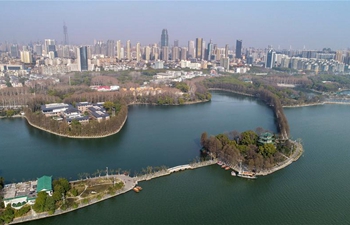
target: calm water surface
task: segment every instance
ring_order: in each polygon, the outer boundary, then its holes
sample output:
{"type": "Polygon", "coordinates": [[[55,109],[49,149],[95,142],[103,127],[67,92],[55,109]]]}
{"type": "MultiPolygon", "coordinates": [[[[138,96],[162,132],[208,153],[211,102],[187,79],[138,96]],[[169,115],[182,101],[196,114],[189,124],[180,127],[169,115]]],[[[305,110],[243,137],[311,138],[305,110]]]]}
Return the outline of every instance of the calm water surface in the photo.
{"type": "MultiPolygon", "coordinates": [[[[29,224],[218,224],[350,224],[350,216],[348,212],[350,201],[348,190],[350,185],[349,156],[349,142],[350,120],[348,119],[350,106],[342,105],[327,105],[310,107],[284,109],[290,123],[292,138],[302,138],[306,152],[296,163],[267,177],[260,177],[254,181],[231,177],[228,172],[215,165],[197,170],[180,172],[172,175],[141,183],[144,190],[138,194],[131,192],[89,207],[61,216],[30,222],[29,224]]],[[[44,175],[62,176],[75,179],[78,173],[86,172],[91,173],[106,167],[137,171],[149,165],[154,166],[162,165],[173,166],[187,163],[198,155],[200,133],[204,131],[213,134],[234,130],[242,131],[260,126],[276,132],[272,110],[263,104],[254,100],[220,92],[214,92],[212,101],[204,104],[174,107],[134,106],[130,108],[128,121],[120,133],[107,138],[95,140],[77,140],[57,137],[30,127],[23,119],[0,120],[0,176],[4,176],[7,182],[31,179],[44,175]]]]}

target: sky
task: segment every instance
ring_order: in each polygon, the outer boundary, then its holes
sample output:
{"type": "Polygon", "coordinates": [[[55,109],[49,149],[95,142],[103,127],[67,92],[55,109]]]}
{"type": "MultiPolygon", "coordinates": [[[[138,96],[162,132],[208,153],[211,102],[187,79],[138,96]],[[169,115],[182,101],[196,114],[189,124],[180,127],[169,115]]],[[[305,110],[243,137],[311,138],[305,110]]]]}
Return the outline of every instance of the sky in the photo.
{"type": "Polygon", "coordinates": [[[159,43],[162,29],[167,28],[169,35],[169,42],[171,46],[177,38],[180,46],[187,46],[188,41],[202,36],[207,44],[210,39],[221,48],[226,44],[233,48],[237,39],[243,40],[243,47],[265,48],[270,44],[276,49],[309,49],[320,49],[328,47],[334,50],[350,48],[350,38],[349,19],[350,1],[4,1],[0,1],[1,14],[0,19],[0,43],[4,41],[22,43],[41,41],[45,39],[55,39],[57,43],[63,43],[63,22],[67,23],[69,43],[82,45],[93,44],[94,40],[121,40],[123,44],[129,39],[134,46],[138,41],[143,45],[159,43]]]}

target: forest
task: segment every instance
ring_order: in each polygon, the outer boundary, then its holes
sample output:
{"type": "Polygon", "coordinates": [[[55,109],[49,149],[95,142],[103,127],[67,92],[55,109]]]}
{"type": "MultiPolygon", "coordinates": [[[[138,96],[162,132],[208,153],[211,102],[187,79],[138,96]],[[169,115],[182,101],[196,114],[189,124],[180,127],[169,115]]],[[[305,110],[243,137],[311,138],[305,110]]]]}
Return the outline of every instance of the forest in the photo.
{"type": "Polygon", "coordinates": [[[240,133],[237,131],[233,131],[223,134],[219,134],[215,136],[209,136],[206,132],[202,133],[201,138],[202,152],[220,160],[229,165],[237,165],[241,162],[251,171],[257,172],[270,169],[276,164],[285,160],[286,156],[290,156],[292,145],[289,140],[281,142],[277,139],[275,143],[269,143],[263,144],[259,142],[259,135],[267,131],[261,128],[257,128],[255,132],[250,130],[240,133]]]}

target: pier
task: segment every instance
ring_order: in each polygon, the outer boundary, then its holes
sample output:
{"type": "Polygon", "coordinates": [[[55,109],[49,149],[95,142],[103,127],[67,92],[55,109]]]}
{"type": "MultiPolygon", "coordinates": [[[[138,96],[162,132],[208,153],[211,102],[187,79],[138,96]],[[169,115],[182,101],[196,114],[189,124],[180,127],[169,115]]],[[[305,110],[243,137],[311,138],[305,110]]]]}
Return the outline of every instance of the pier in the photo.
{"type": "Polygon", "coordinates": [[[206,166],[212,165],[217,163],[217,159],[213,159],[213,160],[198,162],[182,165],[177,166],[163,170],[148,174],[136,177],[137,182],[149,180],[164,176],[169,175],[172,173],[186,170],[191,169],[191,170],[194,169],[206,166]]]}

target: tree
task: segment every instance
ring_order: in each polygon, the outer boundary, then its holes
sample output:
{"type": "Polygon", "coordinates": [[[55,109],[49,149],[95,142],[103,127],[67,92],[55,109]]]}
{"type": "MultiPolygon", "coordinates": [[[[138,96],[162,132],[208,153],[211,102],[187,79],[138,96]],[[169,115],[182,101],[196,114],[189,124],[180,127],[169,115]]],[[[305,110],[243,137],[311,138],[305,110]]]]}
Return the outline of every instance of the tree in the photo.
{"type": "Polygon", "coordinates": [[[13,220],[14,216],[14,210],[11,206],[10,204],[8,205],[7,206],[3,212],[0,216],[0,223],[1,221],[1,220],[5,222],[5,223],[9,223],[13,220]]]}
{"type": "Polygon", "coordinates": [[[246,131],[242,133],[241,132],[240,144],[245,145],[256,145],[258,139],[258,135],[253,131],[249,130],[250,131],[246,131]]]}
{"type": "Polygon", "coordinates": [[[45,209],[45,204],[47,196],[47,193],[42,191],[40,192],[39,192],[35,201],[35,205],[34,203],[33,208],[35,211],[35,212],[39,213],[44,211],[45,209]]]}
{"type": "Polygon", "coordinates": [[[49,213],[49,214],[53,214],[55,210],[55,199],[54,201],[53,197],[49,196],[47,196],[45,203],[44,211],[50,212],[49,213]]]}
{"type": "Polygon", "coordinates": [[[207,148],[207,142],[208,136],[206,132],[203,132],[201,136],[201,145],[205,148],[207,148]]]}
{"type": "Polygon", "coordinates": [[[4,178],[2,177],[0,177],[0,191],[4,186],[4,178]]]}

